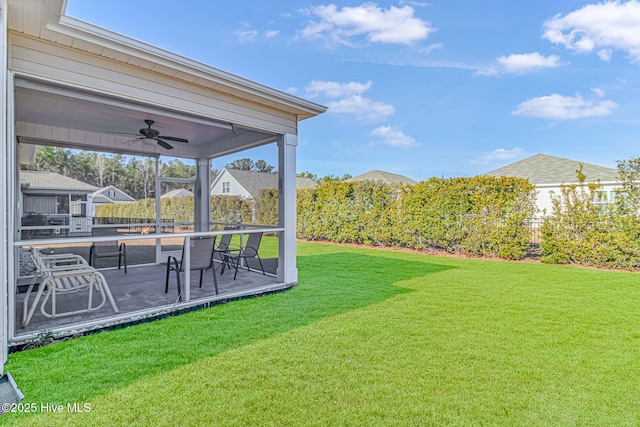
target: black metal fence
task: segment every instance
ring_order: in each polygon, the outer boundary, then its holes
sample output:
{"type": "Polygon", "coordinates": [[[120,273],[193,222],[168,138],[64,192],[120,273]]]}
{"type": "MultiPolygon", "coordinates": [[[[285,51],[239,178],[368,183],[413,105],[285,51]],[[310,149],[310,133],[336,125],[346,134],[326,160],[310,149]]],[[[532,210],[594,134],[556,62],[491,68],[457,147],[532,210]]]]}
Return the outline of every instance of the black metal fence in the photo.
{"type": "MultiPolygon", "coordinates": [[[[146,225],[155,223],[155,218],[135,218],[113,217],[93,217],[93,225],[107,225],[138,224],[144,224],[146,225]]],[[[168,219],[164,218],[159,221],[165,223],[174,223],[173,218],[168,219]]]]}

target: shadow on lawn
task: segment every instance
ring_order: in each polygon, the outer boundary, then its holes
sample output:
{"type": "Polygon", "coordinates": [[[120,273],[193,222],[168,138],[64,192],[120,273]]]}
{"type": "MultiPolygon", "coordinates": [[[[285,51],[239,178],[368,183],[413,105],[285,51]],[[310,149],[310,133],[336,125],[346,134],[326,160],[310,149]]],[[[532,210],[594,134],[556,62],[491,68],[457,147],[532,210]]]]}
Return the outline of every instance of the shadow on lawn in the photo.
{"type": "MultiPolygon", "coordinates": [[[[243,300],[157,321],[102,333],[10,355],[7,370],[11,371],[26,397],[23,403],[46,402],[65,405],[70,402],[91,401],[91,397],[120,389],[145,377],[168,372],[180,366],[292,330],[325,318],[380,302],[411,290],[393,285],[400,281],[440,272],[451,267],[429,263],[342,252],[337,253],[299,257],[300,285],[288,291],[266,297],[243,300]]],[[[13,414],[8,414],[0,418],[0,424],[4,424],[13,414]]]]}

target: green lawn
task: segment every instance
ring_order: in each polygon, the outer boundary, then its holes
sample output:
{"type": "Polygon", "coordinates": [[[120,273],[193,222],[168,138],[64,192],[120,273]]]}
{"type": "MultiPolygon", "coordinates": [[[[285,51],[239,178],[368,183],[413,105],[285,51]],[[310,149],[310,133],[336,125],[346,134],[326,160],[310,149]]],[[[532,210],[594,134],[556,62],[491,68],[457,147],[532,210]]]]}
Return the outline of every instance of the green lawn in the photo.
{"type": "Polygon", "coordinates": [[[255,426],[274,425],[515,425],[590,425],[615,426],[640,424],[640,282],[638,274],[590,270],[548,265],[448,258],[306,243],[299,244],[300,285],[290,291],[261,298],[239,301],[168,319],[77,339],[9,356],[7,367],[26,395],[24,403],[66,403],[89,402],[90,412],[26,415],[5,414],[0,422],[15,425],[220,425],[255,426]]]}

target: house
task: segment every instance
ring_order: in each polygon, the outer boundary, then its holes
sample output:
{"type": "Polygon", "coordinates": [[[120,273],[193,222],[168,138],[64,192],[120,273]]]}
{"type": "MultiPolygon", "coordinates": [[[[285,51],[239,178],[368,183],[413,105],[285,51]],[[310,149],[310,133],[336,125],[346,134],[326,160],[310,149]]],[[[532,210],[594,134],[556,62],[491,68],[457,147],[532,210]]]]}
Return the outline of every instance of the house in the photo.
{"type": "Polygon", "coordinates": [[[111,185],[95,191],[92,195],[94,209],[90,216],[97,217],[96,213],[97,207],[106,204],[132,203],[136,201],[133,197],[130,196],[123,191],[119,189],[112,185],[111,185]]]}
{"type": "Polygon", "coordinates": [[[348,179],[347,178],[346,182],[353,182],[369,180],[382,182],[387,184],[398,183],[396,184],[414,185],[417,183],[412,179],[402,175],[386,172],[377,170],[373,170],[348,179]]]}
{"type": "MultiPolygon", "coordinates": [[[[0,340],[0,374],[3,373],[9,347],[20,345],[46,331],[61,336],[161,317],[168,313],[211,305],[215,301],[289,289],[299,281],[296,260],[296,158],[299,122],[324,113],[326,107],[277,90],[66,15],[66,0],[0,0],[0,81],[2,128],[0,135],[0,340]],[[113,235],[96,238],[59,236],[38,240],[38,246],[62,251],[80,247],[88,248],[93,240],[154,244],[151,262],[129,266],[130,273],[136,268],[146,271],[139,276],[149,281],[149,297],[130,298],[128,302],[138,304],[134,311],[119,304],[120,310],[86,310],[76,315],[45,317],[36,309],[33,322],[26,328],[21,312],[29,297],[21,290],[20,255],[35,243],[21,232],[20,212],[21,182],[28,183],[28,175],[19,169],[20,157],[29,157],[33,144],[130,156],[141,156],[156,163],[156,195],[160,189],[159,157],[168,156],[194,161],[196,176],[178,181],[194,187],[193,224],[187,233],[165,233],[160,215],[160,197],[154,200],[157,213],[148,225],[158,231],[151,235],[113,235]],[[225,289],[221,280],[221,295],[213,292],[213,284],[201,288],[185,286],[179,294],[175,286],[166,294],[157,291],[159,285],[148,272],[161,275],[162,266],[172,249],[162,245],[162,238],[185,239],[225,234],[210,227],[210,197],[204,197],[211,187],[209,174],[212,159],[270,144],[277,151],[279,176],[278,226],[267,228],[242,229],[243,234],[268,232],[277,234],[278,250],[271,276],[246,272],[246,278],[225,289]],[[159,135],[172,135],[163,140],[159,135]]],[[[106,280],[125,289],[135,285],[140,293],[146,290],[141,282],[124,282],[135,275],[114,272],[106,280]]],[[[180,245],[185,254],[184,283],[191,283],[189,245],[180,245]]],[[[294,66],[295,58],[276,59],[282,67],[294,66]]],[[[112,286],[114,301],[114,309],[119,298],[112,286]]],[[[96,187],[86,190],[87,197],[96,191],[96,187]]]]}
{"type": "Polygon", "coordinates": [[[193,192],[190,191],[185,189],[176,189],[169,191],[161,196],[161,198],[176,198],[188,196],[193,196],[193,192]]]}
{"type": "Polygon", "coordinates": [[[562,184],[572,184],[577,183],[577,171],[582,163],[582,171],[585,175],[588,183],[600,183],[602,187],[598,192],[599,196],[597,203],[612,203],[615,199],[615,192],[623,186],[618,179],[618,173],[616,169],[543,154],[537,154],[500,168],[485,173],[482,175],[495,177],[508,176],[525,178],[538,189],[536,204],[538,211],[538,217],[543,217],[551,213],[552,205],[552,198],[559,196],[562,184]]]}
{"type": "Polygon", "coordinates": [[[92,185],[53,172],[43,171],[20,171],[20,185],[22,226],[31,227],[41,227],[37,229],[23,229],[23,235],[40,235],[90,233],[91,229],[91,218],[93,211],[93,194],[97,188],[92,185]],[[37,223],[32,220],[39,219],[37,223]]]}
{"type": "MultiPolygon", "coordinates": [[[[246,198],[257,199],[261,190],[278,188],[278,173],[267,173],[234,169],[230,168],[224,168],[216,177],[211,186],[211,195],[225,195],[240,196],[246,198]]],[[[311,178],[296,177],[296,189],[309,188],[315,188],[316,184],[311,178]]]]}

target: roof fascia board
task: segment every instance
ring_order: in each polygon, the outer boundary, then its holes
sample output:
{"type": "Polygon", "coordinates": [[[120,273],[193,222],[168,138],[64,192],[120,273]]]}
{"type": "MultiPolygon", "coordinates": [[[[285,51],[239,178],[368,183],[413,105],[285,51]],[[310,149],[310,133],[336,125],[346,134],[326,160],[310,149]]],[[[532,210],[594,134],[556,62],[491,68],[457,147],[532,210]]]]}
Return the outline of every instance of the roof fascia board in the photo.
{"type": "Polygon", "coordinates": [[[218,182],[222,177],[224,175],[228,174],[227,168],[225,167],[223,167],[223,168],[218,174],[213,181],[211,185],[211,190],[213,190],[213,189],[218,182]]]}
{"type": "Polygon", "coordinates": [[[312,116],[318,115],[326,111],[327,107],[282,92],[232,74],[137,40],[65,15],[64,10],[64,5],[58,22],[51,20],[46,24],[48,30],[93,44],[94,44],[145,60],[176,70],[176,73],[183,72],[228,88],[232,91],[241,91],[266,100],[277,103],[294,110],[312,116]]]}
{"type": "MultiPolygon", "coordinates": [[[[574,185],[580,186],[578,182],[571,182],[569,183],[552,183],[536,184],[532,184],[538,188],[556,187],[574,185]]],[[[586,181],[584,184],[585,186],[590,184],[603,185],[622,185],[622,182],[612,181],[604,181],[598,182],[590,181],[586,181]]]]}

